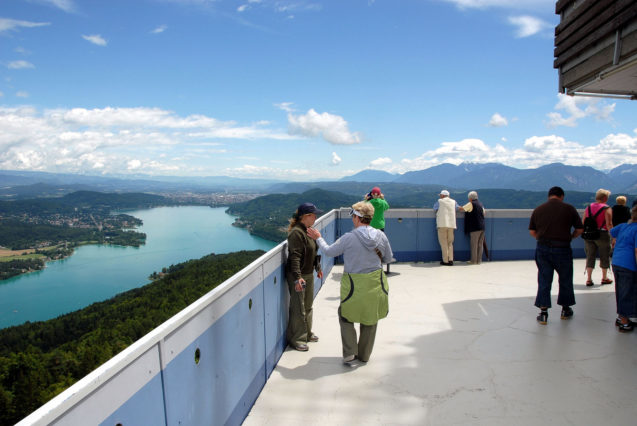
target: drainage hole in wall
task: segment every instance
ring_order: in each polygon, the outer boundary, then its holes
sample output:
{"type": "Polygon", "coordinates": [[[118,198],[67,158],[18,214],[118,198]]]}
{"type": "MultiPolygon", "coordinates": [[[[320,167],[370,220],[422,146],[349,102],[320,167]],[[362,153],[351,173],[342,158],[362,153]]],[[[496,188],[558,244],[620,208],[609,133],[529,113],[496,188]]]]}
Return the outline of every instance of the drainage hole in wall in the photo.
{"type": "Polygon", "coordinates": [[[195,363],[198,364],[199,364],[200,360],[201,352],[199,348],[198,347],[195,351],[195,363]]]}
{"type": "Polygon", "coordinates": [[[253,302],[252,304],[252,299],[249,299],[249,307],[250,311],[252,307],[253,302]]]}
{"type": "Polygon", "coordinates": [[[403,219],[402,218],[398,218],[397,220],[400,224],[401,223],[403,219]]]}
{"type": "Polygon", "coordinates": [[[275,286],[277,282],[277,278],[275,275],[274,280],[274,281],[275,286]]]}

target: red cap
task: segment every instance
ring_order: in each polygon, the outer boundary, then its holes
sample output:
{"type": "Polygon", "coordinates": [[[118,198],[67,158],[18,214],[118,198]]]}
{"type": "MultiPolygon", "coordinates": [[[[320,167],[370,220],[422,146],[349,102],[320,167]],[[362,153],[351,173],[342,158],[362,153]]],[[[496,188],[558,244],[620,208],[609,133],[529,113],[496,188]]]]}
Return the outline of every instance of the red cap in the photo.
{"type": "Polygon", "coordinates": [[[381,191],[379,187],[374,187],[371,191],[372,194],[381,194],[381,191]]]}

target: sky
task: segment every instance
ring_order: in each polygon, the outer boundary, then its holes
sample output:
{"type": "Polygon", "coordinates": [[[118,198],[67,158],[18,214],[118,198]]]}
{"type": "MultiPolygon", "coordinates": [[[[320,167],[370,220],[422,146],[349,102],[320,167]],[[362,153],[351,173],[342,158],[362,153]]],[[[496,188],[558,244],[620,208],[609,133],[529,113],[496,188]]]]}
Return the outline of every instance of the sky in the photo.
{"type": "Polygon", "coordinates": [[[607,171],[624,163],[637,164],[637,101],[566,96],[558,93],[558,73],[553,67],[553,31],[559,21],[553,0],[1,0],[0,5],[0,169],[95,175],[214,176],[279,179],[297,181],[336,179],[370,168],[396,173],[425,169],[443,163],[496,162],[523,169],[555,162],[607,171]]]}

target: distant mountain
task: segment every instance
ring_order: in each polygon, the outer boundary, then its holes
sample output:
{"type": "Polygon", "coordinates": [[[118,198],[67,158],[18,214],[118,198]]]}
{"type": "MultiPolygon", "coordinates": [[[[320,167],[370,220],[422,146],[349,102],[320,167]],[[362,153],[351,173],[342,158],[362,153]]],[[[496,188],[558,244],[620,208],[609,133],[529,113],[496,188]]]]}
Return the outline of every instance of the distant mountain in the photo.
{"type": "Polygon", "coordinates": [[[375,183],[392,182],[399,176],[394,174],[387,172],[379,170],[366,169],[351,176],[347,176],[340,179],[340,181],[365,182],[371,183],[375,183]]]}
{"type": "Polygon", "coordinates": [[[623,192],[632,193],[637,193],[637,164],[623,164],[613,169],[609,172],[609,176],[621,186],[623,192]]]}
{"type": "Polygon", "coordinates": [[[48,197],[62,195],[79,189],[108,192],[245,192],[266,193],[266,188],[279,181],[274,179],[262,179],[238,178],[223,176],[192,177],[156,176],[139,175],[129,176],[96,176],[73,174],[61,174],[44,172],[0,170],[0,196],[4,199],[14,199],[27,198],[39,191],[38,196],[48,197]]]}
{"type": "Polygon", "coordinates": [[[332,181],[294,182],[269,179],[238,178],[223,176],[193,177],[153,176],[137,175],[131,177],[117,176],[92,176],[21,171],[0,171],[0,199],[13,200],[35,197],[51,197],[63,195],[80,189],[104,192],[151,192],[155,193],[186,192],[198,193],[207,192],[262,193],[300,193],[317,188],[360,196],[368,192],[374,186],[381,186],[383,192],[406,195],[416,191],[431,192],[445,188],[449,190],[506,189],[534,191],[544,191],[553,186],[560,186],[569,191],[593,192],[600,188],[610,189],[613,194],[637,193],[637,164],[623,164],[606,173],[590,167],[565,165],[560,163],[550,164],[533,169],[519,169],[497,163],[474,163],[466,162],[458,165],[444,163],[422,170],[407,172],[403,174],[394,174],[379,170],[367,169],[353,175],[332,181]]]}
{"type": "Polygon", "coordinates": [[[602,172],[586,166],[569,166],[559,163],[553,163],[534,169],[525,170],[523,174],[516,179],[512,179],[509,184],[516,188],[523,186],[523,189],[534,191],[546,190],[552,186],[560,186],[564,189],[570,191],[588,191],[593,192],[600,188],[604,188],[616,190],[618,186],[616,182],[606,174],[602,172]]]}
{"type": "MultiPolygon", "coordinates": [[[[407,172],[401,175],[394,175],[393,183],[402,183],[418,185],[425,184],[451,190],[463,190],[490,188],[495,189],[509,189],[533,191],[544,191],[553,186],[560,186],[567,190],[574,191],[593,192],[600,188],[610,189],[614,193],[637,193],[637,165],[627,164],[619,166],[607,173],[585,166],[570,166],[559,163],[550,164],[533,169],[519,169],[497,163],[462,163],[458,165],[445,163],[422,170],[407,172]]],[[[373,176],[380,171],[367,170],[355,175],[340,180],[352,180],[356,176],[373,176]]]]}
{"type": "Polygon", "coordinates": [[[445,163],[430,168],[418,171],[410,171],[398,176],[395,181],[400,183],[421,184],[436,184],[446,186],[454,186],[456,185],[455,181],[459,174],[460,167],[449,163],[445,163]]]}

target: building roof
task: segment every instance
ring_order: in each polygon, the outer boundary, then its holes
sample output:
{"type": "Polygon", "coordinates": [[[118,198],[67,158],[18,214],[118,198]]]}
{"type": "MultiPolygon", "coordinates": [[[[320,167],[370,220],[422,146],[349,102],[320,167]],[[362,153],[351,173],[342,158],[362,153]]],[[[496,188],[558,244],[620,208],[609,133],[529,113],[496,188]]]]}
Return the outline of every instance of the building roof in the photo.
{"type": "Polygon", "coordinates": [[[559,0],[556,4],[556,13],[560,15],[560,22],[555,29],[554,67],[559,70],[559,92],[571,95],[586,95],[637,99],[637,3],[633,0],[559,0]]]}

